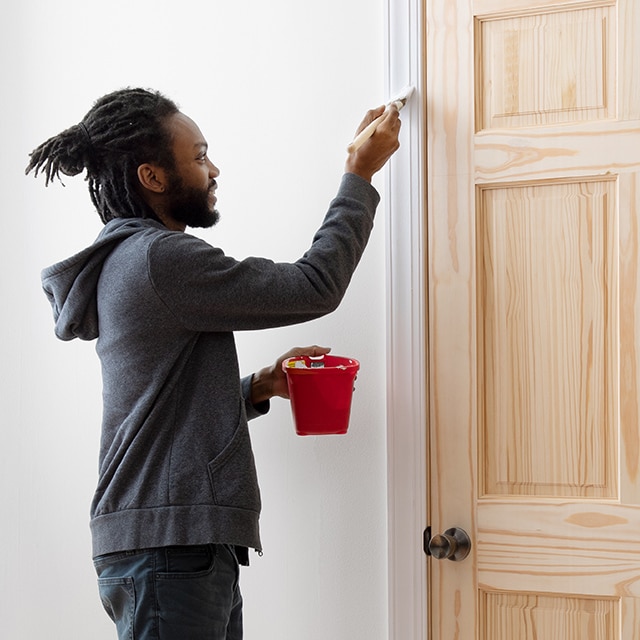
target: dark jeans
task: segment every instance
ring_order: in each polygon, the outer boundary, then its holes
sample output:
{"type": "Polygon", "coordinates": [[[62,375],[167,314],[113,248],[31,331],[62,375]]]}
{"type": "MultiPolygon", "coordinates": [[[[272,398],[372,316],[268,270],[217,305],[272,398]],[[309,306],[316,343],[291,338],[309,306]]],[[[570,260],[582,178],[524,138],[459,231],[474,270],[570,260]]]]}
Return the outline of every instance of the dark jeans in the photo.
{"type": "Polygon", "coordinates": [[[239,567],[233,547],[226,545],[202,545],[148,549],[105,555],[94,559],[100,594],[105,609],[116,625],[118,638],[123,640],[242,640],[242,599],[238,585],[239,567]]]}

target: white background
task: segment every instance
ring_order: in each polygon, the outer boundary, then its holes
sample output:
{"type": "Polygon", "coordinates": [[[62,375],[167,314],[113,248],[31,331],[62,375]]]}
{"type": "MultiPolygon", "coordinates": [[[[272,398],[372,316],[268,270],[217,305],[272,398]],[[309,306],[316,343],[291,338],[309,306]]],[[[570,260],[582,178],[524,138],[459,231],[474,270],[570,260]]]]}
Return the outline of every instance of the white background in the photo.
{"type": "MultiPolygon", "coordinates": [[[[326,0],[320,4],[290,0],[212,0],[96,3],[90,0],[20,0],[4,8],[0,28],[1,145],[0,295],[4,305],[1,322],[0,463],[0,636],[9,639],[115,639],[115,630],[100,606],[91,562],[88,511],[96,477],[101,401],[98,363],[92,343],[62,343],[54,338],[51,310],[40,287],[40,269],[90,244],[102,227],[80,175],[45,189],[43,180],[23,176],[29,152],[44,140],[79,121],[97,97],[125,85],[161,89],[194,118],[209,141],[211,159],[221,170],[217,195],[222,218],[217,228],[198,234],[235,256],[260,255],[277,260],[294,260],[306,250],[340,181],[347,144],[366,109],[384,102],[384,20],[382,3],[369,0],[326,0]]],[[[342,306],[328,318],[291,328],[236,335],[244,374],[268,363],[291,346],[318,343],[361,361],[348,436],[301,439],[294,434],[288,403],[275,400],[270,415],[251,424],[263,500],[262,532],[265,554],[242,572],[246,640],[379,640],[387,637],[387,562],[385,414],[385,194],[374,233],[342,306]]],[[[382,191],[382,176],[374,184],[382,191]]]]}

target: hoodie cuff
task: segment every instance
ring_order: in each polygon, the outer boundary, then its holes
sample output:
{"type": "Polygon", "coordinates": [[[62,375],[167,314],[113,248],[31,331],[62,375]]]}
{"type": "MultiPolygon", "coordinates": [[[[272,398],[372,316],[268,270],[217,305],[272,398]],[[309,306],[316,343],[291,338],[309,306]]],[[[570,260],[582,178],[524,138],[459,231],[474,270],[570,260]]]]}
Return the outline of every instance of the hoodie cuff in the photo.
{"type": "Polygon", "coordinates": [[[268,400],[259,403],[255,405],[251,402],[251,389],[253,374],[252,374],[241,379],[242,394],[244,399],[246,415],[248,420],[250,420],[264,415],[268,413],[270,409],[270,401],[268,400]]]}

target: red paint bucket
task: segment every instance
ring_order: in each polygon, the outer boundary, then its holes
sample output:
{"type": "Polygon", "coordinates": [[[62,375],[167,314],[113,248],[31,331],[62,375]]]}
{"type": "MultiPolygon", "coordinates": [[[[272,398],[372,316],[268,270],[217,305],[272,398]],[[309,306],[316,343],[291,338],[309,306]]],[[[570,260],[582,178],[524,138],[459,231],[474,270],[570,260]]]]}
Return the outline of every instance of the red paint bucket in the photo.
{"type": "Polygon", "coordinates": [[[297,435],[346,434],[348,427],[354,383],[360,365],[357,360],[338,356],[325,355],[317,357],[305,356],[297,356],[283,361],[282,367],[287,377],[292,412],[297,435]]]}

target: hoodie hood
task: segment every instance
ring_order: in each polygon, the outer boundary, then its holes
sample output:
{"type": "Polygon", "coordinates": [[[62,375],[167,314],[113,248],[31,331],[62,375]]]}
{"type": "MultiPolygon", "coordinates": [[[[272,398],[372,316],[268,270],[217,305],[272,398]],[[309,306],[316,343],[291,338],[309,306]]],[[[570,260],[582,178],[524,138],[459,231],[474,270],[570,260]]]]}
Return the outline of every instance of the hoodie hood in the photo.
{"type": "Polygon", "coordinates": [[[93,244],[79,253],[43,270],[41,276],[44,291],[51,304],[55,323],[55,335],[62,340],[70,340],[77,338],[84,340],[92,340],[97,338],[99,333],[96,290],[104,262],[114,249],[122,242],[133,235],[151,228],[166,229],[161,223],[147,219],[120,218],[110,221],[101,232],[93,244]]]}

